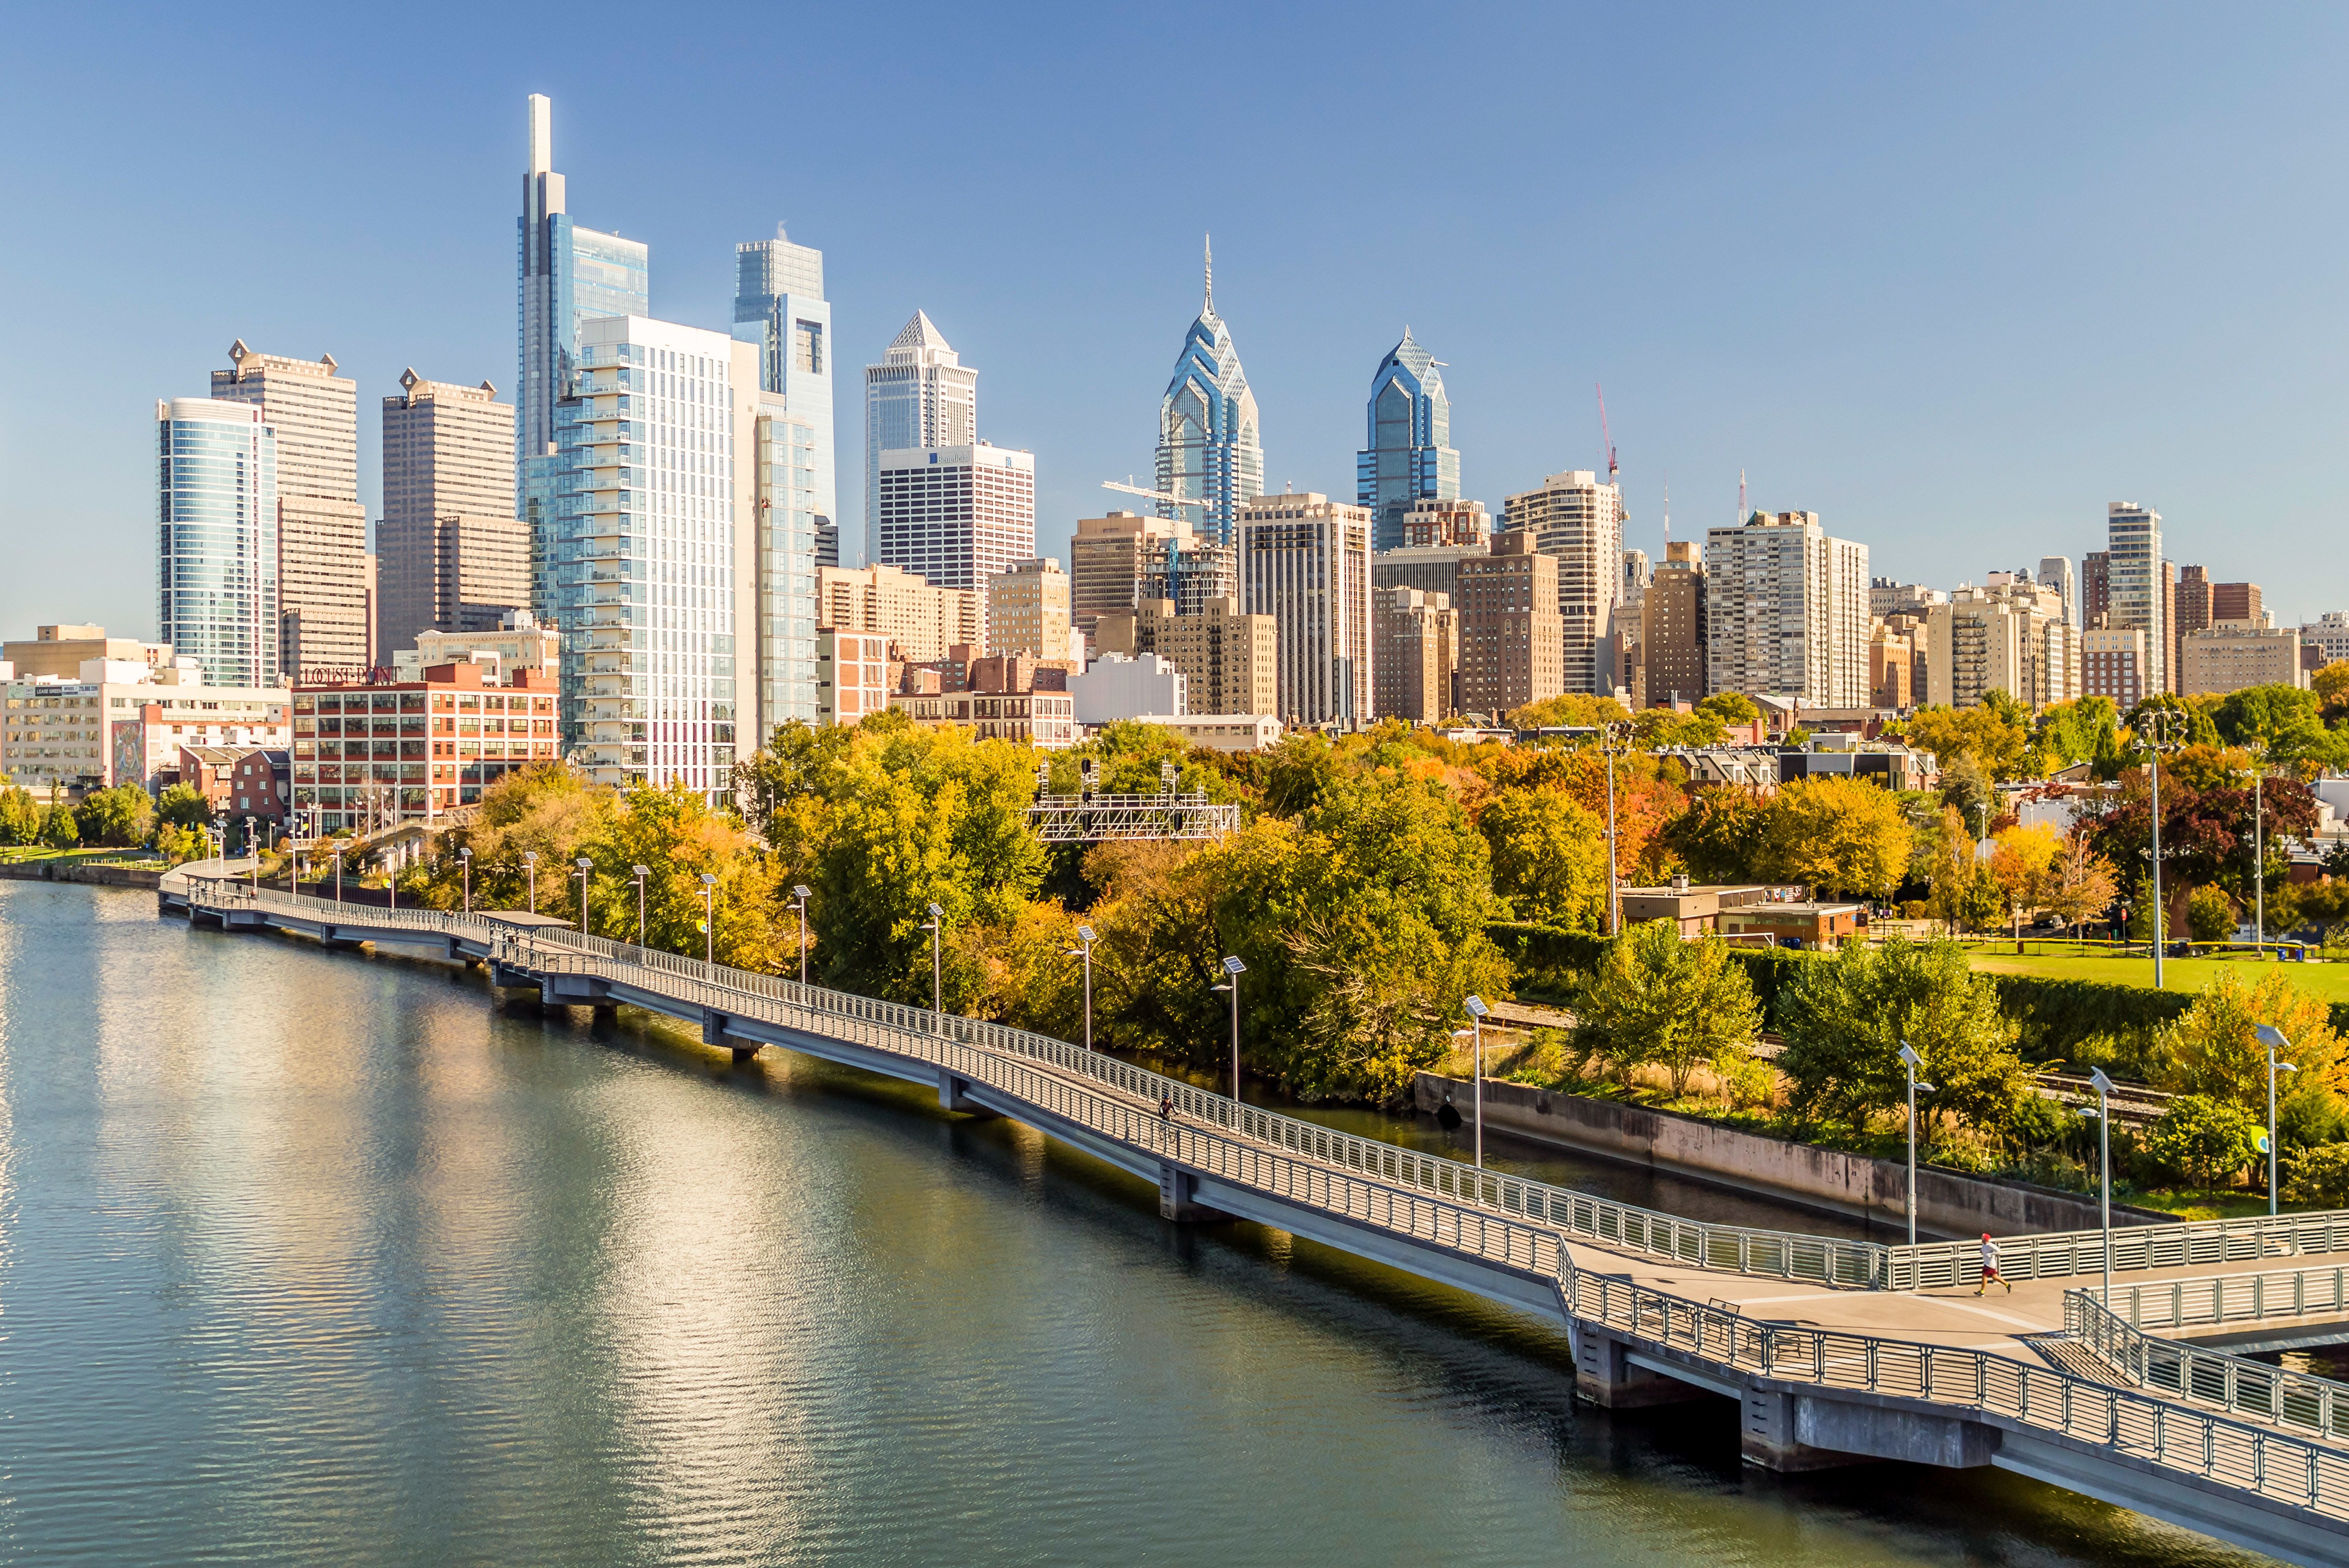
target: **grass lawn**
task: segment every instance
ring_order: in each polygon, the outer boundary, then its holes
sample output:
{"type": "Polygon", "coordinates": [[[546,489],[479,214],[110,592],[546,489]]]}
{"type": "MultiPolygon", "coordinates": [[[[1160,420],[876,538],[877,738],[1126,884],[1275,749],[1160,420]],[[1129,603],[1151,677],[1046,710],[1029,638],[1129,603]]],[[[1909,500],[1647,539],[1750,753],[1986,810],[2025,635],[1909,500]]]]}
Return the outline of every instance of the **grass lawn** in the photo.
{"type": "MultiPolygon", "coordinates": [[[[2151,958],[2004,953],[1976,951],[1969,956],[1975,971],[2130,984],[2151,989],[2154,982],[2151,958]]],[[[2279,963],[2299,990],[2328,1002],[2349,1002],[2349,962],[2279,963]]],[[[2238,973],[2259,960],[2207,958],[2165,960],[2165,990],[2198,994],[2221,968],[2233,968],[2238,973]]]]}

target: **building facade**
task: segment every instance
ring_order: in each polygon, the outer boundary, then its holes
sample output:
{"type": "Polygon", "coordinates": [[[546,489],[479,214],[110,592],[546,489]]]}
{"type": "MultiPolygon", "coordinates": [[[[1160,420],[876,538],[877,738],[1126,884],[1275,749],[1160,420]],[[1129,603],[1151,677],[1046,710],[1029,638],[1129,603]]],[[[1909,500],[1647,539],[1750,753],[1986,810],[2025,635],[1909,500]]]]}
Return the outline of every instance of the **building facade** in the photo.
{"type": "Polygon", "coordinates": [[[47,799],[51,791],[77,797],[90,790],[134,784],[154,794],[162,787],[181,746],[284,746],[288,737],[287,691],[280,688],[212,685],[196,659],[183,656],[157,667],[140,659],[89,659],[69,675],[22,671],[5,681],[0,718],[0,780],[47,799]]]}
{"type": "Polygon", "coordinates": [[[427,668],[419,680],[302,684],[293,689],[292,797],[295,809],[315,809],[317,830],[326,834],[409,819],[429,819],[479,801],[482,789],[512,771],[554,763],[563,753],[554,684],[537,670],[515,669],[502,687],[485,680],[482,665],[462,662],[427,668]]]}
{"type": "Polygon", "coordinates": [[[2303,644],[2315,647],[2322,663],[2328,664],[2337,660],[2349,659],[2349,612],[2323,612],[2317,621],[2302,624],[2300,629],[2303,644]]]}
{"type": "Polygon", "coordinates": [[[893,645],[888,638],[823,627],[817,639],[817,726],[854,726],[871,714],[885,711],[891,703],[888,670],[893,645]]]}
{"type": "Polygon", "coordinates": [[[1933,606],[1928,618],[1927,651],[1932,701],[1960,708],[1978,706],[1995,690],[2033,707],[2070,701],[2080,695],[2080,648],[2058,591],[2037,585],[2021,574],[1994,573],[1986,587],[1961,587],[1947,604],[1933,606]]]}
{"type": "Polygon", "coordinates": [[[984,596],[971,591],[931,587],[921,576],[885,565],[856,568],[826,567],[819,569],[818,631],[863,633],[880,637],[886,647],[895,646],[899,660],[928,662],[947,658],[949,649],[960,646],[975,649],[984,646],[984,596]]]}
{"type": "Polygon", "coordinates": [[[2251,620],[2229,619],[2180,638],[2180,695],[2220,695],[2250,687],[2271,684],[2304,688],[2310,683],[2302,659],[2298,628],[2268,627],[2251,620]]]}
{"type": "Polygon", "coordinates": [[[1102,615],[1131,613],[1141,601],[1156,597],[1174,601],[1180,614],[1195,614],[1209,601],[1237,595],[1237,555],[1232,546],[1205,541],[1185,519],[1143,516],[1115,510],[1103,517],[1079,519],[1071,545],[1072,606],[1076,625],[1090,637],[1102,615]]]}
{"type": "Polygon", "coordinates": [[[1244,607],[1250,613],[1273,617],[1279,638],[1278,714],[1292,726],[1368,721],[1371,713],[1372,666],[1368,510],[1331,501],[1319,492],[1257,496],[1237,514],[1244,607]]]}
{"type": "Polygon", "coordinates": [[[1563,618],[1556,608],[1560,558],[1542,550],[1531,532],[1518,531],[1495,535],[1489,554],[1462,561],[1458,575],[1459,655],[1458,703],[1461,712],[1485,714],[1496,721],[1521,706],[1560,695],[1568,689],[1563,618]]]}
{"type": "Polygon", "coordinates": [[[2146,634],[2140,629],[2119,629],[2093,626],[2081,632],[2082,695],[2109,698],[2124,717],[2151,693],[2146,634]]]}
{"type": "MultiPolygon", "coordinates": [[[[794,496],[804,507],[815,565],[840,564],[836,483],[836,444],[830,306],[824,293],[822,251],[791,242],[780,223],[774,239],[737,244],[737,286],[732,313],[732,336],[759,348],[759,388],[783,400],[778,415],[795,430],[787,436],[794,496]]],[[[793,694],[795,704],[812,698],[812,626],[807,630],[803,661],[809,673],[798,681],[810,690],[793,694]]]]}
{"type": "Polygon", "coordinates": [[[212,400],[254,405],[275,432],[277,480],[277,574],[279,660],[282,670],[363,667],[373,659],[375,638],[375,583],[367,542],[367,514],[357,494],[357,383],[337,375],[331,354],[313,361],[254,353],[240,339],[230,348],[231,369],[211,373],[212,400]]]}
{"type": "Polygon", "coordinates": [[[1665,559],[1651,576],[1641,607],[1641,689],[1636,694],[1642,706],[1696,701],[1708,694],[1708,580],[1700,546],[1693,541],[1669,541],[1665,559]]]}
{"type": "Polygon", "coordinates": [[[1018,562],[988,579],[986,587],[987,649],[990,654],[1030,654],[1040,659],[1074,659],[1071,642],[1072,618],[1070,578],[1052,556],[1018,562]]]}
{"type": "Polygon", "coordinates": [[[1398,719],[1417,724],[1435,724],[1456,711],[1460,646],[1459,618],[1447,595],[1407,587],[1374,590],[1373,661],[1375,716],[1398,719]]]}
{"type": "Polygon", "coordinates": [[[919,574],[933,586],[973,591],[983,597],[988,579],[1035,556],[1035,473],[1031,453],[983,444],[891,449],[877,455],[876,526],[869,560],[919,574]]]}
{"type": "Polygon", "coordinates": [[[549,682],[559,682],[561,643],[558,628],[539,622],[530,610],[511,611],[495,628],[471,632],[427,631],[418,635],[413,649],[397,652],[391,663],[398,680],[420,680],[424,668],[467,661],[485,665],[485,678],[502,682],[513,670],[537,670],[549,682]]]}
{"type": "Polygon", "coordinates": [[[833,565],[837,565],[837,533],[819,488],[819,474],[829,475],[831,453],[829,426],[803,418],[791,398],[761,388],[749,401],[746,524],[737,535],[750,555],[744,571],[752,589],[744,660],[754,682],[755,710],[748,734],[761,742],[778,725],[795,721],[812,723],[817,717],[817,583],[829,544],[833,565]]]}
{"type": "Polygon", "coordinates": [[[2056,591],[2062,605],[2065,619],[2075,628],[2085,625],[2079,607],[2078,576],[2072,560],[2064,556],[2043,556],[2038,565],[2037,580],[2039,584],[2056,591]]]}
{"type": "Polygon", "coordinates": [[[559,619],[553,596],[551,555],[562,459],[557,447],[557,406],[571,389],[583,322],[598,317],[649,317],[649,255],[647,244],[575,224],[568,212],[564,177],[552,169],[551,99],[541,94],[528,98],[528,152],[518,231],[518,344],[512,513],[532,528],[534,608],[543,618],[559,619]]]}
{"type": "Polygon", "coordinates": [[[2115,630],[2137,630],[2146,633],[2147,663],[2146,681],[2148,691],[2171,691],[2171,658],[2176,610],[2168,597],[2158,512],[2127,502],[2108,504],[2108,545],[2104,571],[2106,626],[2115,630]]]}
{"type": "MultiPolygon", "coordinates": [[[[1220,545],[1236,544],[1238,512],[1264,490],[1264,463],[1257,409],[1228,328],[1213,306],[1211,250],[1206,259],[1204,308],[1186,332],[1175,370],[1161,400],[1155,486],[1160,492],[1198,502],[1198,529],[1208,541],[1220,545]]],[[[1185,510],[1174,503],[1161,502],[1161,515],[1174,516],[1185,510]]]]}
{"type": "Polygon", "coordinates": [[[1186,679],[1173,662],[1156,652],[1135,655],[1111,653],[1095,658],[1083,672],[1070,677],[1067,683],[1078,724],[1092,728],[1143,716],[1179,716],[1189,712],[1186,679]]]}
{"type": "Polygon", "coordinates": [[[504,614],[531,605],[529,531],[513,514],[514,409],[495,400],[492,383],[466,386],[426,380],[409,368],[401,375],[402,394],[382,400],[383,511],[378,522],[378,663],[413,645],[419,632],[494,629],[504,614]]]}
{"type": "Polygon", "coordinates": [[[1479,550],[1488,548],[1492,524],[1482,501],[1457,499],[1420,499],[1402,514],[1401,540],[1395,549],[1458,546],[1479,550]]]}
{"type": "Polygon", "coordinates": [[[1708,583],[1708,683],[1712,691],[1779,695],[1810,706],[1849,709],[1867,705],[1868,691],[1868,576],[1867,546],[1825,535],[1815,513],[1756,513],[1743,526],[1709,529],[1706,551],[1708,583]]]}
{"type": "Polygon", "coordinates": [[[1509,496],[1505,504],[1504,528],[1533,535],[1537,549],[1558,562],[1557,590],[1562,628],[1565,691],[1581,693],[1609,694],[1618,677],[1611,661],[1615,613],[1620,592],[1622,511],[1619,486],[1599,483],[1593,471],[1570,471],[1550,475],[1539,489],[1509,496]]]}
{"type": "Polygon", "coordinates": [[[1449,407],[1437,361],[1414,341],[1407,327],[1400,342],[1382,359],[1374,373],[1366,414],[1368,431],[1366,448],[1358,453],[1358,504],[1371,512],[1373,550],[1392,549],[1407,543],[1403,518],[1423,502],[1456,502],[1461,493],[1459,455],[1449,444],[1449,407]]]}
{"type": "Polygon", "coordinates": [[[159,634],[164,642],[200,663],[206,680],[223,686],[275,687],[281,668],[276,440],[260,408],[243,402],[181,399],[158,401],[159,512],[159,634]]]}
{"type": "Polygon", "coordinates": [[[964,366],[925,312],[918,310],[886,348],[882,361],[865,368],[865,563],[905,564],[884,553],[881,497],[883,454],[921,449],[965,449],[977,445],[976,368],[964,366]]]}

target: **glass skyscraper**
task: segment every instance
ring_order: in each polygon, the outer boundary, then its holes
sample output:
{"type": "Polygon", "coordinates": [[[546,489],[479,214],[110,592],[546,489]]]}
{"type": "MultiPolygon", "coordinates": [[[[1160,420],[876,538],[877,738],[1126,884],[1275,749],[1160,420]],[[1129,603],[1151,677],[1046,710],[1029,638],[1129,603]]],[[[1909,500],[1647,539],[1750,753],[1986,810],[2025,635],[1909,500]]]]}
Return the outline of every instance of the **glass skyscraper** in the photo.
{"type": "Polygon", "coordinates": [[[804,427],[804,480],[821,564],[839,566],[831,312],[823,293],[823,252],[790,242],[780,223],[774,240],[745,243],[737,245],[738,286],[733,307],[733,337],[760,347],[760,389],[785,398],[792,421],[804,427]]]}
{"type": "Polygon", "coordinates": [[[253,403],[177,398],[157,403],[160,472],[159,516],[159,625],[160,640],[200,662],[207,684],[226,687],[272,687],[280,683],[276,432],[253,403]]]}
{"type": "Polygon", "coordinates": [[[1374,375],[1368,407],[1368,449],[1358,453],[1358,504],[1372,510],[1374,551],[1391,550],[1403,545],[1403,517],[1421,500],[1456,500],[1461,494],[1458,453],[1449,446],[1449,406],[1437,362],[1413,338],[1407,327],[1400,343],[1383,358],[1374,375]]]}
{"type": "MultiPolygon", "coordinates": [[[[1185,506],[1202,535],[1217,544],[1233,545],[1238,510],[1263,491],[1264,464],[1257,406],[1226,324],[1213,309],[1211,248],[1206,259],[1204,310],[1188,329],[1174,376],[1162,400],[1155,479],[1158,491],[1204,503],[1200,507],[1185,506]]],[[[1161,516],[1175,515],[1175,503],[1157,503],[1161,516]]]]}
{"type": "Polygon", "coordinates": [[[516,514],[532,524],[533,605],[543,617],[553,615],[547,547],[559,481],[555,410],[574,371],[582,322],[600,317],[649,316],[648,249],[644,244],[577,226],[567,213],[564,176],[552,171],[551,100],[543,95],[529,96],[529,162],[518,229],[519,360],[516,388],[516,514]]]}

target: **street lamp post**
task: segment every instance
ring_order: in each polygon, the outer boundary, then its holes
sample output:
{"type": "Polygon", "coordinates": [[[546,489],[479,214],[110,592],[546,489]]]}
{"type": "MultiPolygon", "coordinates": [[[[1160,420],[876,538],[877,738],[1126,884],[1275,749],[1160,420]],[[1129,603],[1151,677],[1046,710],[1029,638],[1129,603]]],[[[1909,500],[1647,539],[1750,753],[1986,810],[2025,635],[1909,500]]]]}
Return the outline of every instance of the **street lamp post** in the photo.
{"type": "Polygon", "coordinates": [[[2110,1127],[2109,1096],[2114,1085],[2100,1066],[2092,1068],[2091,1082],[2099,1097],[2098,1109],[2093,1114],[2099,1121],[2100,1148],[2100,1224],[2102,1231],[2103,1303],[2109,1312],[2111,1304],[2111,1238],[2109,1130],[2110,1127]]]}
{"type": "Polygon", "coordinates": [[[2255,954],[2264,955],[2264,873],[2262,792],[2263,774],[2263,747],[2254,750],[2254,860],[2255,880],[2255,954]]]}
{"type": "Polygon", "coordinates": [[[800,982],[804,987],[807,983],[807,940],[806,928],[808,903],[812,891],[806,885],[795,885],[792,889],[793,902],[792,907],[797,913],[799,924],[798,952],[800,982]]]}
{"type": "Polygon", "coordinates": [[[459,847],[458,853],[460,859],[463,883],[463,912],[469,916],[471,911],[470,876],[472,849],[468,846],[459,847]]]}
{"type": "Polygon", "coordinates": [[[1482,1022],[1490,1010],[1478,995],[1472,994],[1465,998],[1464,1005],[1472,1019],[1474,1090],[1473,1102],[1475,1122],[1474,1163],[1478,1169],[1483,1168],[1482,1065],[1481,1037],[1482,1022]]]}
{"type": "Polygon", "coordinates": [[[593,865],[592,859],[582,856],[574,863],[579,874],[582,888],[580,898],[580,930],[583,937],[588,934],[588,908],[589,877],[593,865]]]}
{"type": "Polygon", "coordinates": [[[921,928],[931,932],[933,940],[934,1012],[938,1033],[944,1035],[942,992],[941,938],[944,909],[934,900],[927,907],[931,919],[921,928]]]}
{"type": "Polygon", "coordinates": [[[1920,1056],[1903,1040],[1899,1054],[1907,1071],[1908,1091],[1908,1155],[1907,1214],[1908,1244],[1912,1248],[1917,1245],[1918,1176],[1917,1133],[1917,1093],[1920,1086],[1930,1093],[1936,1086],[1920,1080],[1918,1071],[1922,1064],[1920,1056]]]}
{"type": "Polygon", "coordinates": [[[2278,1213],[2277,1075],[2279,1071],[2297,1073],[2296,1065],[2289,1062],[2278,1063],[2278,1048],[2292,1049],[2290,1041],[2274,1026],[2263,1023],[2256,1027],[2256,1038],[2267,1048],[2268,1066],[2268,1123],[2267,1137],[2269,1213],[2272,1217],[2278,1213]]]}
{"type": "Polygon", "coordinates": [[[2151,735],[2148,763],[2151,796],[2151,847],[2150,854],[2154,910],[2154,979],[2157,991],[2164,986],[2165,914],[2161,894],[2161,866],[2158,756],[2165,750],[2176,750],[2181,742],[2175,738],[2178,726],[2187,722],[2184,715],[2164,708],[2148,716],[2151,735]]]}
{"type": "Polygon", "coordinates": [[[343,866],[344,846],[338,837],[335,842],[333,851],[335,868],[335,898],[338,905],[343,901],[343,866]]]}
{"type": "Polygon", "coordinates": [[[646,888],[650,868],[639,863],[632,867],[634,883],[637,893],[638,911],[638,940],[636,945],[641,949],[645,946],[646,928],[646,888]]]}
{"type": "Polygon", "coordinates": [[[1087,924],[1079,926],[1077,934],[1081,946],[1064,950],[1063,956],[1081,956],[1083,963],[1084,1036],[1085,1049],[1092,1051],[1092,1014],[1091,965],[1092,948],[1097,936],[1092,927],[1087,924]]]}
{"type": "Polygon", "coordinates": [[[1629,722],[1615,721],[1605,723],[1599,742],[1606,759],[1608,810],[1609,814],[1607,837],[1609,862],[1608,927],[1609,937],[1619,935],[1619,907],[1617,846],[1618,838],[1614,763],[1617,756],[1630,751],[1633,727],[1629,722]]]}
{"type": "Polygon", "coordinates": [[[252,886],[256,898],[259,890],[259,877],[260,854],[254,818],[249,815],[244,818],[246,832],[246,847],[252,858],[252,886]]]}
{"type": "Polygon", "coordinates": [[[714,966],[714,890],[719,878],[713,874],[704,872],[699,877],[705,900],[705,964],[714,966]]]}
{"type": "Polygon", "coordinates": [[[540,854],[535,851],[525,851],[522,857],[525,867],[528,884],[528,907],[531,913],[535,915],[535,871],[540,854]]]}
{"type": "Polygon", "coordinates": [[[1247,968],[1237,956],[1226,956],[1221,961],[1221,965],[1227,977],[1227,982],[1213,989],[1229,992],[1231,998],[1231,1097],[1237,1109],[1240,1097],[1239,1009],[1239,977],[1247,968]]]}

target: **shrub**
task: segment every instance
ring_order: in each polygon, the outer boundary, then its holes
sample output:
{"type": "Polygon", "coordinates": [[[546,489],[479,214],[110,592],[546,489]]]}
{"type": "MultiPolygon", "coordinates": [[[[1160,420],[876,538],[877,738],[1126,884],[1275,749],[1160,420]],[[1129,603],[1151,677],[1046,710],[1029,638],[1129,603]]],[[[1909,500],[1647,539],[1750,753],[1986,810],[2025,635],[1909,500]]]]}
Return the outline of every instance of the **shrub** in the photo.
{"type": "Polygon", "coordinates": [[[2194,889],[2188,901],[2188,923],[2192,940],[2202,942],[2218,942],[2226,940],[2233,935],[2237,923],[2232,901],[2220,888],[2207,885],[2194,889]]]}
{"type": "Polygon", "coordinates": [[[2144,1147],[2147,1155],[2159,1165],[2187,1176],[2199,1188],[2214,1187],[2221,1175],[2230,1175],[2248,1165],[2255,1155],[2259,1127],[2251,1116],[2236,1106],[2205,1095],[2179,1095],[2147,1132],[2144,1147]]]}
{"type": "Polygon", "coordinates": [[[2349,1208],[2349,1143],[2333,1142],[2303,1149],[2290,1161],[2282,1194],[2292,1202],[2326,1209],[2349,1208]]]}

